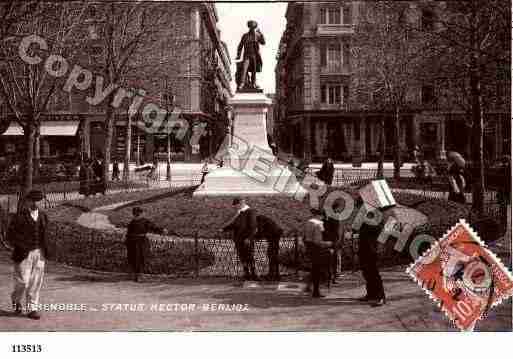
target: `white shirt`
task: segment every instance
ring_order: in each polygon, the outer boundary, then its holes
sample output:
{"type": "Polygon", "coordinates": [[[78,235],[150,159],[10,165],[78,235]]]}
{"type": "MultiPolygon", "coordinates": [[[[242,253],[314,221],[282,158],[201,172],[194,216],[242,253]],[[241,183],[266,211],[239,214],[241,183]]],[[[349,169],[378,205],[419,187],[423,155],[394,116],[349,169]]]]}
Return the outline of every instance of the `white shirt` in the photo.
{"type": "Polygon", "coordinates": [[[246,203],[242,208],[239,209],[238,214],[247,210],[250,208],[246,203]]]}
{"type": "Polygon", "coordinates": [[[34,209],[36,210],[30,210],[30,214],[32,218],[36,223],[38,219],[38,209],[34,209]]]}
{"type": "Polygon", "coordinates": [[[313,218],[309,220],[308,220],[305,227],[304,236],[304,241],[307,242],[318,243],[322,241],[322,232],[324,232],[324,225],[322,221],[318,219],[313,218]]]}

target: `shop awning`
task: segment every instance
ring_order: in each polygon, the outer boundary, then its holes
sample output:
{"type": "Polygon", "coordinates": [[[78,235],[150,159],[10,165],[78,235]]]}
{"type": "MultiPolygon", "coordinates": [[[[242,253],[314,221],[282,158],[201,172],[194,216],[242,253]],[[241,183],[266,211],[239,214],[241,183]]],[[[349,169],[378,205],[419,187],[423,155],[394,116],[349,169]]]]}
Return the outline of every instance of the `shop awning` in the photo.
{"type": "MultiPolygon", "coordinates": [[[[40,133],[41,136],[75,136],[77,132],[79,124],[79,121],[69,120],[67,121],[46,121],[41,124],[40,133]]],[[[3,135],[6,136],[23,136],[23,130],[19,124],[12,122],[7,130],[3,135]]]]}
{"type": "Polygon", "coordinates": [[[67,120],[69,121],[46,121],[41,124],[40,135],[43,136],[75,136],[77,132],[79,124],[79,121],[67,120]]]}
{"type": "Polygon", "coordinates": [[[23,131],[20,125],[16,123],[12,122],[11,122],[8,128],[2,135],[3,136],[21,136],[23,135],[23,131]]]}

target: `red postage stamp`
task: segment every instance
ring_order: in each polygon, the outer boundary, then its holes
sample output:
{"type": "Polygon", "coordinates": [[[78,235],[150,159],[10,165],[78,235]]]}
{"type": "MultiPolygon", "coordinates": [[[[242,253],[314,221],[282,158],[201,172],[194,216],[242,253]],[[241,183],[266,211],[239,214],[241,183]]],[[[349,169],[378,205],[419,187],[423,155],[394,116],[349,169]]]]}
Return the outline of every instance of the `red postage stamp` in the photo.
{"type": "Polygon", "coordinates": [[[493,254],[464,220],[460,220],[455,226],[450,229],[444,237],[435,243],[424,255],[420,257],[406,270],[441,308],[455,325],[461,330],[472,331],[477,321],[485,317],[489,309],[499,304],[513,294],[513,276],[497,257],[493,254]]]}

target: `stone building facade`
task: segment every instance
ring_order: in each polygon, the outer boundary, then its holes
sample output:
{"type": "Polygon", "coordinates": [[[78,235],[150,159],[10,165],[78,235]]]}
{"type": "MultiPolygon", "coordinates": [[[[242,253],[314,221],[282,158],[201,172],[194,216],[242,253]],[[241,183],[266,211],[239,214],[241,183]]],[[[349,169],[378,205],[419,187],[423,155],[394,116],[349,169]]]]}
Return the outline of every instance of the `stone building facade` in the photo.
{"type": "MultiPolygon", "coordinates": [[[[338,161],[377,161],[380,138],[380,119],[385,117],[385,160],[392,160],[395,138],[393,124],[393,114],[370,108],[362,109],[354,85],[357,79],[353,64],[355,50],[358,46],[357,28],[360,16],[374,2],[354,1],[332,2],[298,2],[289,4],[286,12],[287,26],[282,36],[276,65],[275,131],[280,150],[311,161],[320,161],[330,156],[338,161]]],[[[444,99],[451,96],[442,95],[443,91],[430,83],[420,83],[408,89],[408,95],[411,105],[401,115],[398,140],[403,160],[412,159],[413,149],[416,145],[420,146],[428,159],[443,159],[447,151],[454,150],[468,155],[470,151],[470,127],[465,125],[468,115],[450,105],[444,99]]],[[[492,161],[509,152],[511,129],[509,109],[506,105],[486,113],[485,144],[485,159],[492,161]]],[[[422,26],[437,26],[436,18],[446,11],[445,2],[423,1],[411,1],[407,20],[422,26]]]]}
{"type": "MultiPolygon", "coordinates": [[[[222,41],[220,32],[217,28],[218,17],[214,3],[205,2],[160,2],[151,4],[155,16],[162,16],[163,25],[155,26],[155,31],[147,45],[135,54],[132,60],[134,70],[129,72],[121,86],[127,90],[144,89],[146,102],[151,102],[170,111],[179,109],[181,117],[187,120],[191,126],[207,123],[204,133],[197,144],[191,146],[187,137],[181,141],[164,133],[149,133],[141,129],[140,117],[131,119],[131,161],[143,162],[166,158],[169,151],[173,161],[195,162],[215,151],[229,125],[227,102],[232,95],[231,88],[230,58],[226,44],[222,41]]],[[[41,129],[40,149],[41,157],[59,157],[65,155],[83,155],[94,156],[102,152],[105,141],[105,103],[92,107],[84,99],[94,91],[94,82],[90,89],[68,93],[58,89],[49,104],[48,112],[43,118],[41,129]]],[[[91,2],[82,25],[88,37],[81,53],[74,62],[98,75],[102,75],[97,65],[104,54],[102,38],[103,34],[102,3],[91,2]]],[[[114,134],[112,142],[112,157],[122,161],[127,144],[128,102],[124,102],[115,112],[114,134]]],[[[1,138],[0,155],[14,155],[23,145],[22,130],[12,121],[11,126],[1,138]]]]}

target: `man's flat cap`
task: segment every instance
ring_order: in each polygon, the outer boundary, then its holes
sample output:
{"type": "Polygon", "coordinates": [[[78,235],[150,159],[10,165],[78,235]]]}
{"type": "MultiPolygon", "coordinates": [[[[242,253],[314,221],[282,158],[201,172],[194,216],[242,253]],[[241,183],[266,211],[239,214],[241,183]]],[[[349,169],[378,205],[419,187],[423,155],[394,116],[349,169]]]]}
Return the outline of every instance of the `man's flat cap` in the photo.
{"type": "Polygon", "coordinates": [[[247,24],[248,28],[257,28],[258,25],[256,21],[252,20],[248,21],[247,24]]]}
{"type": "Polygon", "coordinates": [[[31,190],[26,196],[27,199],[37,202],[38,201],[40,201],[44,199],[44,196],[42,192],[38,190],[31,190]]]}

